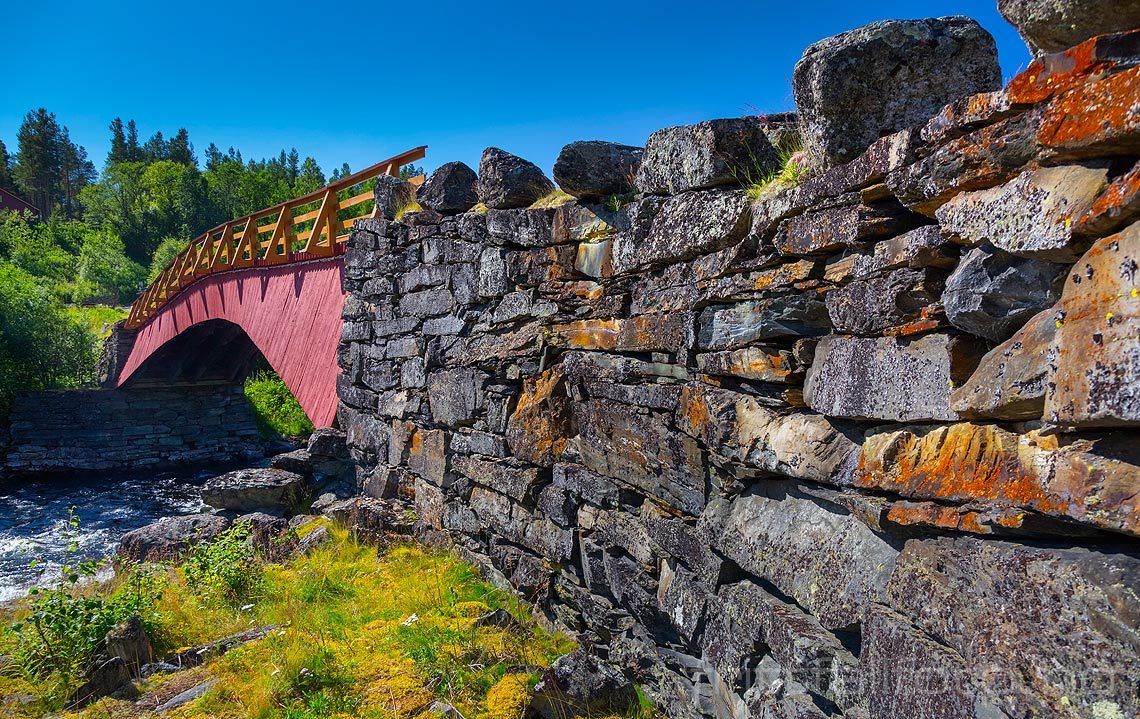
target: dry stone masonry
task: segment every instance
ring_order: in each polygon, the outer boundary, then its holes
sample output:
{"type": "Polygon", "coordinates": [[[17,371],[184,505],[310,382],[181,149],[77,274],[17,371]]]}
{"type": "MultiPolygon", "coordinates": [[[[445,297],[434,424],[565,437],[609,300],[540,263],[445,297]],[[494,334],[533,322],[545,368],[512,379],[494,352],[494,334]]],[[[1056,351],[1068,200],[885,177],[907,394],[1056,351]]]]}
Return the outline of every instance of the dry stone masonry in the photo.
{"type": "MultiPolygon", "coordinates": [[[[1140,31],[1094,37],[1058,54],[1045,54],[1001,89],[993,41],[973,20],[942,18],[877,24],[812,45],[795,71],[795,93],[810,175],[798,184],[774,182],[749,196],[742,187],[779,169],[793,117],[715,120],[653,133],[644,150],[598,142],[573,143],[560,154],[555,177],[576,200],[551,208],[528,207],[552,186],[537,167],[497,149],[485,152],[477,174],[460,164],[445,165],[419,189],[423,212],[357,222],[346,258],[340,421],[366,494],[413,498],[424,533],[445,539],[637,682],[669,717],[919,719],[1124,718],[1140,711],[1140,31]]],[[[1039,17],[1045,5],[1100,7],[1100,3],[1001,2],[1006,15],[1039,17]]],[[[1043,52],[1060,49],[1028,20],[1020,30],[1043,52]]]]}

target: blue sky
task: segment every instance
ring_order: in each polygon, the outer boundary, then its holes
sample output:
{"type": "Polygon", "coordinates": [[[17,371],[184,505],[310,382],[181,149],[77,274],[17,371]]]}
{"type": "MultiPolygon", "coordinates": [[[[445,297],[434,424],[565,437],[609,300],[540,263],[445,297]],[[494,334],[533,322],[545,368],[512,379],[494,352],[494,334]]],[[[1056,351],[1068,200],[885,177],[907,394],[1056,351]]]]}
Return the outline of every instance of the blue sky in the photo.
{"type": "Polygon", "coordinates": [[[194,2],[42,2],[13,2],[6,8],[5,71],[0,90],[0,137],[14,153],[17,128],[25,112],[41,105],[53,112],[101,168],[109,145],[108,123],[116,116],[137,120],[143,140],[158,129],[168,136],[185,125],[200,156],[209,143],[239,148],[246,158],[272,155],[289,146],[315,157],[327,171],[347,160],[354,170],[416,145],[428,144],[427,169],[458,158],[475,167],[484,146],[496,145],[534,161],[548,171],[563,144],[579,139],[604,139],[640,145],[652,131],[666,126],[793,108],[790,81],[793,65],[810,42],[875,20],[963,14],[976,18],[995,37],[1006,78],[1029,62],[1029,55],[1014,29],[996,12],[996,0],[883,0],[871,3],[830,0],[767,2],[573,0],[565,3],[413,0],[402,2],[194,2]]]}

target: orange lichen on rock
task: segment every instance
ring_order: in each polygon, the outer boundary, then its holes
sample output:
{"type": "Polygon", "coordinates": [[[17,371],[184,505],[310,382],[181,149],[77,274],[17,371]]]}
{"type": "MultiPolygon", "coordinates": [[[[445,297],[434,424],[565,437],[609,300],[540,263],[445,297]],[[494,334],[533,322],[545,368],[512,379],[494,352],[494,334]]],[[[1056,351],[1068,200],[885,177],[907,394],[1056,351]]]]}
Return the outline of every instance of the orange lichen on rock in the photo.
{"type": "Polygon", "coordinates": [[[1037,137],[1039,144],[1062,157],[1076,157],[1095,156],[1109,150],[1114,154],[1140,150],[1140,82],[1140,65],[1097,81],[1080,86],[1055,98],[1046,105],[1037,137]]]}
{"type": "Polygon", "coordinates": [[[626,319],[593,320],[582,320],[564,324],[554,325],[552,342],[556,346],[588,350],[621,351],[655,351],[678,352],[683,346],[686,334],[685,315],[676,313],[641,315],[626,319]]]}
{"type": "Polygon", "coordinates": [[[1129,451],[1126,437],[1107,437],[1072,440],[1063,445],[1054,437],[1032,432],[1019,436],[994,425],[964,423],[935,427],[917,427],[868,434],[853,481],[854,486],[897,493],[908,498],[963,502],[985,501],[1071,519],[1102,528],[1140,535],[1140,473],[1135,448],[1129,451]]]}
{"type": "Polygon", "coordinates": [[[1020,104],[1036,104],[1092,80],[1099,79],[1121,64],[1121,50],[1130,45],[1140,45],[1140,30],[1123,33],[1094,37],[1065,51],[1046,55],[1034,60],[1027,69],[1016,76],[1009,83],[1008,92],[1011,103],[1020,104]]]}
{"type": "Polygon", "coordinates": [[[541,466],[551,466],[560,459],[567,448],[573,433],[573,415],[570,401],[565,392],[565,372],[560,364],[537,376],[524,381],[523,389],[513,413],[508,421],[506,438],[513,454],[519,458],[541,466]]]}

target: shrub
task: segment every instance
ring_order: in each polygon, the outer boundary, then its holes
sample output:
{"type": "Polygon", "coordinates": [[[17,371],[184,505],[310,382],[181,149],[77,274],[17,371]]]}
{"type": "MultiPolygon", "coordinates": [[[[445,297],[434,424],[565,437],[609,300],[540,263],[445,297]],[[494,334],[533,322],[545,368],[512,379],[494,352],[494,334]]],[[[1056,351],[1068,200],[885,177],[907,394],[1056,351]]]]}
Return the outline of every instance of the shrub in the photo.
{"type": "Polygon", "coordinates": [[[0,260],[0,418],[6,415],[11,401],[18,393],[43,389],[74,387],[90,383],[94,378],[97,359],[96,338],[84,324],[68,314],[43,282],[10,263],[0,260]]]}
{"type": "Polygon", "coordinates": [[[220,604],[235,605],[254,596],[261,587],[263,579],[263,569],[255,548],[250,540],[251,532],[249,522],[238,522],[210,542],[198,544],[191,550],[182,567],[183,574],[190,589],[203,598],[220,604]]]}
{"type": "Polygon", "coordinates": [[[100,302],[114,304],[131,302],[137,294],[144,279],[146,270],[126,256],[123,241],[116,236],[105,232],[90,232],[84,238],[80,252],[73,299],[78,303],[100,302]]]}
{"type": "Polygon", "coordinates": [[[247,378],[244,387],[245,395],[250,402],[257,418],[264,428],[279,435],[287,437],[301,437],[309,435],[314,428],[304,411],[283,381],[277,374],[271,371],[260,371],[247,378]]]}
{"type": "Polygon", "coordinates": [[[163,239],[153,253],[146,278],[147,284],[153,283],[175,257],[189,242],[172,237],[168,237],[163,239]]]}
{"type": "MultiPolygon", "coordinates": [[[[106,596],[88,593],[84,585],[90,582],[106,562],[81,559],[62,567],[60,581],[53,586],[31,589],[27,606],[27,616],[7,628],[15,664],[27,679],[40,683],[48,689],[45,696],[56,701],[65,698],[80,681],[95,656],[102,648],[107,633],[119,623],[136,615],[151,632],[155,626],[154,610],[162,596],[162,577],[149,567],[134,568],[116,590],[106,596]]],[[[69,553],[77,554],[79,520],[72,508],[62,531],[67,539],[69,553]]]]}

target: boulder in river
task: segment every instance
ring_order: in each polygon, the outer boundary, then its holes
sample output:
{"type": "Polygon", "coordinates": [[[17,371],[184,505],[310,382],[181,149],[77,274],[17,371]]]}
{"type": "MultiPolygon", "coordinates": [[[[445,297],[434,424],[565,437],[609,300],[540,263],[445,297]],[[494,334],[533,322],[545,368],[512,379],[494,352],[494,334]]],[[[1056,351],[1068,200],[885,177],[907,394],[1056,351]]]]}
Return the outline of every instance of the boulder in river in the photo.
{"type": "Polygon", "coordinates": [[[198,543],[212,540],[227,529],[230,525],[229,519],[221,516],[209,514],[198,514],[184,516],[163,518],[156,522],[125,534],[120,541],[118,556],[122,559],[138,562],[151,562],[175,560],[187,550],[198,543]]]}
{"type": "Polygon", "coordinates": [[[208,480],[202,491],[202,500],[215,509],[245,512],[264,510],[286,511],[301,502],[308,492],[306,480],[302,475],[276,468],[248,468],[227,473],[208,480]]]}

